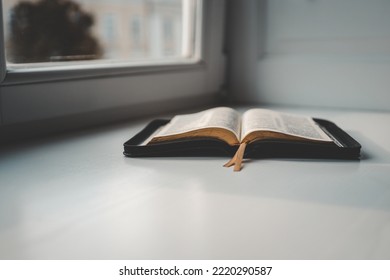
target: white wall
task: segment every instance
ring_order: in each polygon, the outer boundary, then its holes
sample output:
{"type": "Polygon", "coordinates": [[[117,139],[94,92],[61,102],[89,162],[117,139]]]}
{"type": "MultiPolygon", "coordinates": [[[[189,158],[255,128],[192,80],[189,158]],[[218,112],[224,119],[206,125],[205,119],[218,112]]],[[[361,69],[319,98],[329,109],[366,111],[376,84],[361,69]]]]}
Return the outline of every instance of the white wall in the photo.
{"type": "Polygon", "coordinates": [[[229,5],[229,60],[229,86],[232,99],[242,102],[253,102],[267,104],[284,104],[384,110],[390,110],[390,1],[380,0],[365,1],[361,0],[248,0],[238,1],[230,0],[229,5]]]}

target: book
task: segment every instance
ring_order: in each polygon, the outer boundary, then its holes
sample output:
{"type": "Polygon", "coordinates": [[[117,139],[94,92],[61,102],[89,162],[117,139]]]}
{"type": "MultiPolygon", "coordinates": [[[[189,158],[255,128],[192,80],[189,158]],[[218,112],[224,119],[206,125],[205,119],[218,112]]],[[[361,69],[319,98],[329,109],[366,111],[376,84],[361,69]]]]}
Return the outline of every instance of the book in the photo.
{"type": "MultiPolygon", "coordinates": [[[[261,151],[265,149],[275,149],[274,155],[279,156],[314,157],[327,158],[327,152],[330,158],[359,158],[361,145],[346,133],[331,122],[310,117],[257,108],[248,110],[242,114],[230,107],[218,107],[196,113],[176,116],[170,120],[154,122],[145,130],[134,138],[125,143],[125,155],[132,156],[192,155],[197,152],[201,155],[222,155],[221,150],[233,158],[224,165],[227,167],[234,166],[234,171],[241,171],[243,158],[258,158],[261,151]]],[[[273,153],[265,152],[267,156],[273,153]]]]}

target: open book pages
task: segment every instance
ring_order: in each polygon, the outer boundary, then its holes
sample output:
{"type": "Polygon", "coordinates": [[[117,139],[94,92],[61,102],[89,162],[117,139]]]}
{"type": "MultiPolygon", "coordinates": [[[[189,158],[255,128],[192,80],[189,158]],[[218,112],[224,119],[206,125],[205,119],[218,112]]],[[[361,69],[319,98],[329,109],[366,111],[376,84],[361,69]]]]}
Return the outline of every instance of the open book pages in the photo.
{"type": "Polygon", "coordinates": [[[220,139],[227,142],[232,145],[239,144],[241,129],[241,118],[239,113],[231,108],[225,107],[219,107],[197,113],[184,115],[177,115],[157,133],[154,136],[151,142],[155,142],[166,141],[189,137],[211,137],[220,139]]]}
{"type": "Polygon", "coordinates": [[[260,136],[264,135],[264,138],[268,138],[268,136],[275,136],[275,138],[288,138],[286,139],[300,138],[308,140],[326,142],[334,142],[317,124],[311,117],[297,115],[278,112],[272,110],[262,109],[250,109],[244,113],[242,117],[241,136],[241,141],[249,142],[256,139],[263,138],[260,136]],[[281,137],[281,135],[275,135],[272,133],[283,134],[287,137],[281,137]]]}
{"type": "Polygon", "coordinates": [[[239,113],[231,108],[225,107],[219,107],[192,114],[175,116],[170,122],[154,135],[150,142],[151,143],[174,140],[190,137],[212,137],[220,139],[231,145],[237,145],[243,142],[250,142],[256,140],[273,138],[280,139],[302,140],[311,141],[332,142],[332,139],[309,117],[283,113],[265,109],[252,109],[245,112],[241,117],[239,113]]]}

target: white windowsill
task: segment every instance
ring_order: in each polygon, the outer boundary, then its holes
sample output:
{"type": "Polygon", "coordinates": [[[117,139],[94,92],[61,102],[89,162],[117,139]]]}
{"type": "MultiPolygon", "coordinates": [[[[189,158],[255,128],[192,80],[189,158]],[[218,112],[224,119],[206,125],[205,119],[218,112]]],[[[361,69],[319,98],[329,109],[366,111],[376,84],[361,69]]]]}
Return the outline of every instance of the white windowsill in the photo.
{"type": "Polygon", "coordinates": [[[194,69],[200,69],[205,66],[205,62],[198,57],[188,59],[182,59],[142,61],[120,62],[114,60],[98,61],[94,62],[90,61],[52,64],[54,63],[45,63],[25,64],[12,65],[8,67],[7,74],[5,79],[2,84],[3,86],[57,81],[66,80],[109,77],[143,74],[150,74],[169,71],[173,72],[178,71],[184,71],[194,69]]]}
{"type": "Polygon", "coordinates": [[[247,162],[240,174],[222,167],[227,158],[127,158],[122,155],[123,143],[145,126],[150,118],[104,128],[75,133],[3,150],[0,159],[0,259],[302,259],[390,259],[390,253],[390,135],[387,129],[390,118],[390,113],[354,111],[279,108],[286,111],[332,120],[357,139],[363,145],[361,161],[319,160],[255,160],[247,162]]]}

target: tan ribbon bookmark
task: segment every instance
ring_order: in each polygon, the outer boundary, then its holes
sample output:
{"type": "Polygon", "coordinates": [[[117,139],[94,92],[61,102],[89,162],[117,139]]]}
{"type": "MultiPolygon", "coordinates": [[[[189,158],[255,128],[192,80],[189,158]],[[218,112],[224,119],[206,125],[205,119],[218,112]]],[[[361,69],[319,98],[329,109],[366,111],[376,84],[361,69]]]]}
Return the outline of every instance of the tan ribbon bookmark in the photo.
{"type": "Polygon", "coordinates": [[[234,165],[234,171],[240,171],[242,167],[242,163],[245,150],[247,144],[248,143],[244,142],[242,143],[241,143],[238,149],[232,159],[223,166],[226,167],[230,167],[234,165]]]}

